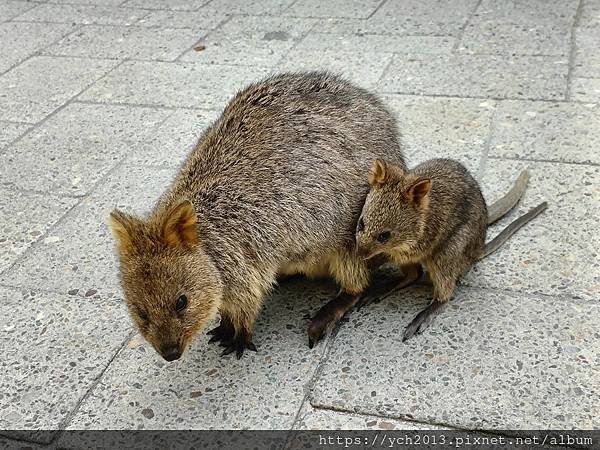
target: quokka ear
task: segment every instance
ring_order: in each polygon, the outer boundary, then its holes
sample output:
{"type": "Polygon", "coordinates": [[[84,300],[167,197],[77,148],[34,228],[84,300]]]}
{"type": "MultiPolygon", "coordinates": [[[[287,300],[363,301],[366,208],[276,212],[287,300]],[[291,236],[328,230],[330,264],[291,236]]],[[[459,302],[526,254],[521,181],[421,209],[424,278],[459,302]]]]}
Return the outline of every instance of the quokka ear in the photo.
{"type": "Polygon", "coordinates": [[[427,178],[418,178],[413,184],[408,187],[407,191],[407,195],[409,202],[416,206],[421,207],[426,206],[427,196],[430,191],[432,185],[432,181],[427,178]]]}
{"type": "Polygon", "coordinates": [[[165,220],[162,229],[162,238],[164,242],[171,246],[195,244],[198,242],[197,219],[195,209],[191,201],[185,200],[172,209],[168,216],[165,220]]]}
{"type": "Polygon", "coordinates": [[[108,218],[108,223],[117,241],[117,248],[122,255],[126,255],[130,254],[133,248],[133,238],[135,234],[135,228],[139,221],[138,219],[115,208],[110,214],[108,218]]]}
{"type": "Polygon", "coordinates": [[[387,165],[385,161],[381,159],[376,159],[373,163],[369,176],[369,182],[372,186],[384,184],[387,179],[388,175],[388,170],[387,165]]]}

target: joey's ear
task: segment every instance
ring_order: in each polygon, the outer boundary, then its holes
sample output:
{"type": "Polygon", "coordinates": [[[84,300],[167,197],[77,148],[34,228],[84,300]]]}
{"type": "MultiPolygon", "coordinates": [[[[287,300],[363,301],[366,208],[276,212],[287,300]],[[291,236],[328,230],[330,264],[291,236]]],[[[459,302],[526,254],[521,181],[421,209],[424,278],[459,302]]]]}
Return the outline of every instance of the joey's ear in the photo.
{"type": "Polygon", "coordinates": [[[432,183],[431,179],[425,178],[418,178],[412,185],[408,187],[407,191],[407,195],[409,202],[416,206],[421,207],[426,206],[427,196],[430,191],[432,183]]]}
{"type": "Polygon", "coordinates": [[[385,161],[381,159],[376,159],[373,163],[369,176],[369,183],[373,186],[383,184],[386,180],[388,176],[388,170],[387,165],[385,161]]]}
{"type": "Polygon", "coordinates": [[[123,255],[130,254],[133,248],[133,237],[135,234],[135,228],[139,221],[138,219],[115,208],[110,214],[108,218],[108,223],[117,241],[117,245],[119,252],[123,255]]]}
{"type": "Polygon", "coordinates": [[[197,222],[196,213],[193,205],[190,201],[186,200],[173,208],[164,222],[162,229],[162,240],[169,245],[174,246],[185,244],[194,244],[198,242],[197,222]]]}

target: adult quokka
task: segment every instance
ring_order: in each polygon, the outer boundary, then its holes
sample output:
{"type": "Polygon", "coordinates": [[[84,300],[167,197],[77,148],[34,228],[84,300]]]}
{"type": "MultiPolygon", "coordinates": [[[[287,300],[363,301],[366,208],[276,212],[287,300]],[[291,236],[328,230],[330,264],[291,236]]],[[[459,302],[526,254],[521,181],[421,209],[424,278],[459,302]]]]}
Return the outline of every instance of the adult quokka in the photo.
{"type": "Polygon", "coordinates": [[[110,225],[117,239],[122,285],[131,316],[142,334],[167,361],[178,359],[195,335],[219,312],[221,320],[210,341],[219,341],[225,348],[224,354],[236,351],[239,358],[246,349],[257,350],[252,341],[253,326],[266,295],[280,275],[304,274],[310,277],[332,277],[339,284],[340,294],[320,311],[309,327],[310,343],[318,340],[330,325],[354,305],[369,282],[368,264],[356,254],[354,230],[369,188],[367,177],[372,161],[381,157],[403,168],[404,164],[396,121],[376,97],[340,78],[326,73],[281,74],[251,85],[238,93],[226,107],[220,118],[204,132],[172,183],[148,217],[138,218],[116,210],[110,215],[110,225]]]}

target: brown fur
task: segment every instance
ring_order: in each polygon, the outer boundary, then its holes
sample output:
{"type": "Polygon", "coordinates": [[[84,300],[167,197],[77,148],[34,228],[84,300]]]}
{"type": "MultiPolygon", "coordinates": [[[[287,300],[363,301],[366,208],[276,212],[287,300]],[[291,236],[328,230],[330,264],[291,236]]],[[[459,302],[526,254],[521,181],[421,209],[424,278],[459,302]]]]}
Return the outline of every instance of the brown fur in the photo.
{"type": "Polygon", "coordinates": [[[275,283],[276,276],[302,273],[312,276],[331,276],[339,283],[341,291],[352,294],[361,293],[369,281],[369,271],[364,260],[355,253],[354,228],[368,190],[367,175],[373,160],[380,156],[404,168],[395,120],[376,97],[335,76],[315,72],[296,74],[282,74],[252,85],[237,94],[217,121],[206,130],[173,182],[146,220],[134,218],[117,211],[113,213],[112,227],[118,242],[123,288],[132,316],[143,334],[161,354],[167,346],[177,345],[183,350],[198,331],[219,311],[222,325],[211,333],[231,351],[254,347],[251,341],[253,326],[265,296],[275,283]],[[175,300],[184,293],[190,303],[182,315],[175,312],[175,300]]]}
{"type": "MultiPolygon", "coordinates": [[[[463,165],[455,161],[447,159],[433,159],[419,165],[410,171],[383,161],[374,161],[369,179],[371,188],[362,211],[356,235],[359,250],[368,259],[376,255],[385,254],[400,267],[408,277],[400,283],[403,288],[420,277],[420,265],[426,266],[434,288],[432,304],[418,315],[406,330],[405,339],[420,331],[425,327],[440,304],[451,299],[459,277],[490,250],[485,244],[488,216],[486,204],[478,184],[463,165]]],[[[519,223],[519,227],[534,217],[546,207],[544,203],[519,223]]],[[[509,227],[510,232],[493,245],[494,250],[515,231],[509,227]]],[[[525,189],[520,183],[520,193],[525,189]]]]}

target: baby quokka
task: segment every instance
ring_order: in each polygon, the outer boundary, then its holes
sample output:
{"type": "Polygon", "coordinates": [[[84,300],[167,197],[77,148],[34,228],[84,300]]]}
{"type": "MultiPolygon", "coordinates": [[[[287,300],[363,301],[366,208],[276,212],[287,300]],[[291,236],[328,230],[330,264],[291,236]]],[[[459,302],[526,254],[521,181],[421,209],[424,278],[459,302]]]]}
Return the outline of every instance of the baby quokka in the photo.
{"type": "Polygon", "coordinates": [[[451,299],[458,280],[475,262],[493,252],[520,228],[547,208],[547,202],[542,203],[514,221],[489,243],[485,242],[487,226],[504,215],[517,203],[527,184],[528,176],[526,170],[521,174],[511,191],[488,209],[478,184],[463,165],[456,161],[448,159],[432,159],[408,171],[379,159],[374,162],[369,177],[370,189],[357,225],[356,238],[359,252],[367,259],[383,253],[402,270],[404,277],[393,289],[405,287],[418,280],[422,273],[422,265],[427,269],[433,285],[433,301],[415,317],[405,330],[403,341],[425,328],[442,305],[451,299]]]}

